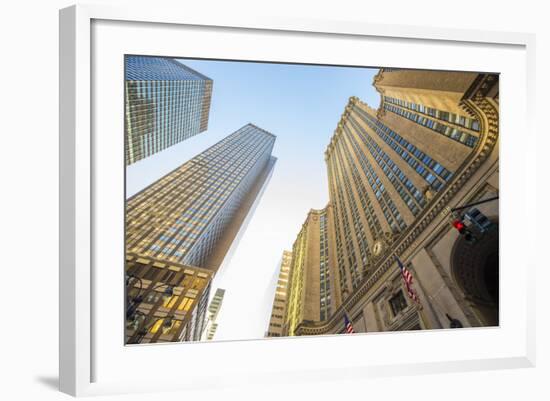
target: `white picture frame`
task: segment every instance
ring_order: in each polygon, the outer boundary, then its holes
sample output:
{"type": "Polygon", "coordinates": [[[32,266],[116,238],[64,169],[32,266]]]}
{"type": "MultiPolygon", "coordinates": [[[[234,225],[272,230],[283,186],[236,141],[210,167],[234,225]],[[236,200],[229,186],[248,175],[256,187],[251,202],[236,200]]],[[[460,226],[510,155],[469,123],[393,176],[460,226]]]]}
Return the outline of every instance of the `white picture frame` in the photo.
{"type": "MultiPolygon", "coordinates": [[[[536,211],[529,201],[536,184],[528,172],[535,169],[535,148],[519,147],[512,132],[521,132],[523,143],[535,143],[532,122],[534,91],[534,36],[529,34],[440,29],[392,25],[374,25],[353,21],[333,21],[240,17],[236,15],[191,15],[177,10],[78,5],[60,11],[60,390],[74,396],[132,392],[198,389],[251,383],[348,378],[394,374],[424,373],[534,366],[535,345],[534,334],[534,277],[527,273],[535,268],[528,236],[512,239],[508,231],[525,221],[523,230],[533,233],[536,211]],[[470,61],[457,57],[452,68],[501,72],[502,175],[513,182],[524,182],[524,191],[512,191],[503,180],[501,209],[502,270],[501,286],[503,317],[500,328],[473,329],[454,331],[427,331],[419,333],[378,333],[345,337],[331,336],[202,344],[174,344],[127,348],[119,339],[112,342],[104,328],[122,316],[122,268],[115,281],[95,270],[101,261],[118,262],[112,250],[101,249],[100,242],[110,235],[122,245],[121,231],[105,232],[105,222],[120,220],[121,198],[97,195],[119,185],[123,167],[118,147],[124,137],[107,127],[102,111],[107,107],[122,114],[122,96],[103,97],[111,88],[97,83],[111,80],[103,73],[114,69],[109,67],[123,52],[168,55],[183,57],[206,57],[218,44],[221,34],[233,41],[209,57],[217,58],[329,63],[330,56],[354,65],[366,65],[364,56],[352,55],[348,45],[380,46],[383,40],[386,54],[378,53],[374,65],[443,69],[450,66],[450,60],[435,61],[428,57],[407,62],[405,49],[420,46],[436,48],[442,54],[472,52],[478,56],[470,61]],[[160,375],[133,369],[140,363],[178,359],[179,354],[195,367],[192,372],[160,375]],[[173,41],[160,39],[176,35],[189,35],[204,46],[188,53],[173,41]],[[312,43],[311,52],[301,56],[299,44],[287,46],[290,39],[295,43],[312,43]],[[506,275],[512,263],[523,268],[516,276],[506,275]],[[115,132],[110,136],[93,136],[98,128],[115,132]],[[254,35],[262,35],[262,45],[270,44],[269,52],[256,43],[254,35]],[[114,200],[118,205],[114,215],[104,208],[114,200]],[[404,42],[407,46],[401,54],[390,49],[404,42]],[[321,42],[334,52],[324,55],[319,51],[321,42]],[[360,348],[356,358],[340,357],[360,348]],[[391,346],[394,353],[376,353],[374,349],[387,349],[391,346]],[[122,170],[105,179],[106,170],[116,170],[122,170]],[[292,364],[277,363],[277,357],[287,361],[292,357],[292,364]],[[212,359],[223,354],[224,358],[213,366],[212,359]],[[445,341],[452,341],[454,347],[445,350],[445,341]],[[320,347],[328,353],[319,358],[320,347]],[[338,49],[332,42],[335,38],[340,42],[338,49]],[[97,291],[107,294],[98,300],[97,291]],[[109,304],[113,312],[104,313],[109,304]],[[406,353],[400,347],[413,348],[406,353]]],[[[122,93],[121,85],[113,93],[122,93]]]]}

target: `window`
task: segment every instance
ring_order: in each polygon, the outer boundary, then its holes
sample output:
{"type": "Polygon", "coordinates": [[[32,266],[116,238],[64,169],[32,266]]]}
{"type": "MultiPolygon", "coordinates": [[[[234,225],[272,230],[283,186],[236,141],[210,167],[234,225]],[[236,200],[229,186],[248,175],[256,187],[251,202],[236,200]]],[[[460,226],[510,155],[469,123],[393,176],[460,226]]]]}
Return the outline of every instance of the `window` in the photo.
{"type": "Polygon", "coordinates": [[[158,319],[153,325],[150,329],[150,332],[154,334],[157,333],[163,322],[163,319],[158,319]]]}
{"type": "Polygon", "coordinates": [[[392,297],[389,301],[392,312],[395,317],[399,312],[403,310],[407,307],[407,303],[402,291],[401,290],[394,295],[392,297]]]}
{"type": "Polygon", "coordinates": [[[172,308],[176,302],[178,298],[178,296],[174,295],[168,298],[164,301],[163,306],[167,308],[172,308]]]}
{"type": "Polygon", "coordinates": [[[184,297],[184,298],[178,307],[178,310],[188,311],[190,308],[193,302],[193,299],[186,297],[184,297]]]}

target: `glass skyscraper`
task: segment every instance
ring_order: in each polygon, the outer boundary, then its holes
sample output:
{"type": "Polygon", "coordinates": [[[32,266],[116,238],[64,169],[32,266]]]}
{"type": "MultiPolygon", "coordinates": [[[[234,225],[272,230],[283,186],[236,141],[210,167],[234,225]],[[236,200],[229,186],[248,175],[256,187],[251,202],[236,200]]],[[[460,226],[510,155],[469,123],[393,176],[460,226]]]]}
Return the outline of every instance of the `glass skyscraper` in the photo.
{"type": "Polygon", "coordinates": [[[274,135],[252,124],[247,124],[132,197],[127,202],[126,243],[127,251],[168,261],[217,270],[240,225],[272,167],[275,160],[271,155],[275,139],[274,135]]]}
{"type": "Polygon", "coordinates": [[[207,130],[213,81],[209,78],[173,59],[160,57],[126,56],[125,63],[125,155],[126,165],[129,165],[200,133],[207,130]]]}
{"type": "Polygon", "coordinates": [[[128,199],[126,203],[126,260],[127,288],[126,337],[129,344],[199,340],[204,333],[208,299],[212,280],[273,168],[276,159],[270,155],[276,139],[274,135],[252,124],[247,124],[128,199]]]}

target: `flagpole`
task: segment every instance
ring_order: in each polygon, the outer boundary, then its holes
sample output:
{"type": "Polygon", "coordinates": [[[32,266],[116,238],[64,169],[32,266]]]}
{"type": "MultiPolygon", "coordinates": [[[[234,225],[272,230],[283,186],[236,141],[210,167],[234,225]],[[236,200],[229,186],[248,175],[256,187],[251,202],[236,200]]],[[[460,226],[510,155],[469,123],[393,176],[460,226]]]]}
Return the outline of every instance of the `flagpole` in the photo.
{"type": "MultiPolygon", "coordinates": [[[[436,309],[443,315],[444,315],[451,320],[447,313],[443,313],[443,309],[440,303],[437,299],[438,295],[445,286],[446,285],[444,282],[434,294],[429,295],[422,284],[418,279],[417,282],[420,290],[426,298],[426,302],[437,323],[441,328],[445,328],[436,309]]],[[[423,311],[423,308],[420,300],[418,297],[418,293],[415,291],[418,300],[417,303],[420,308],[418,312],[422,320],[426,321],[426,317],[423,311]]],[[[402,265],[402,263],[396,255],[397,263],[402,265]]],[[[414,272],[414,268],[410,268],[411,273],[414,272]]],[[[400,265],[399,268],[402,270],[400,265]]]]}
{"type": "MultiPolygon", "coordinates": [[[[349,313],[345,307],[345,301],[343,301],[341,305],[344,311],[345,316],[347,316],[348,317],[350,322],[353,327],[354,325],[353,319],[352,317],[349,313]]],[[[344,296],[347,300],[347,288],[344,292],[344,296]]]]}

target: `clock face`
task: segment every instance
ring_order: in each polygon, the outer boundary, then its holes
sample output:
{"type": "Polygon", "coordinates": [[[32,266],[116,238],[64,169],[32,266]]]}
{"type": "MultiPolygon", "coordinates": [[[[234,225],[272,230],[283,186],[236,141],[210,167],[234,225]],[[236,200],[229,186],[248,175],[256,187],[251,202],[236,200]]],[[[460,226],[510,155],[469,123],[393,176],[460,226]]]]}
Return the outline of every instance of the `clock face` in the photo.
{"type": "Polygon", "coordinates": [[[374,245],[372,251],[375,256],[377,256],[381,253],[383,248],[383,244],[382,241],[379,240],[374,243],[374,245]]]}

